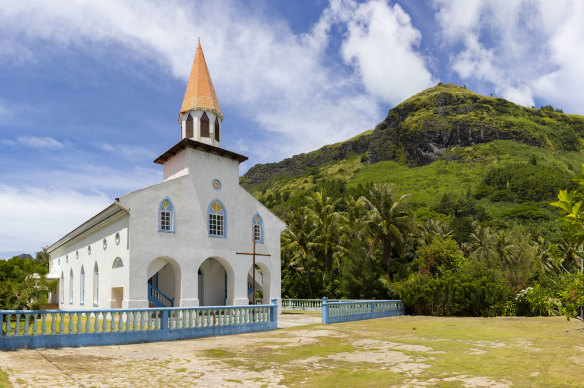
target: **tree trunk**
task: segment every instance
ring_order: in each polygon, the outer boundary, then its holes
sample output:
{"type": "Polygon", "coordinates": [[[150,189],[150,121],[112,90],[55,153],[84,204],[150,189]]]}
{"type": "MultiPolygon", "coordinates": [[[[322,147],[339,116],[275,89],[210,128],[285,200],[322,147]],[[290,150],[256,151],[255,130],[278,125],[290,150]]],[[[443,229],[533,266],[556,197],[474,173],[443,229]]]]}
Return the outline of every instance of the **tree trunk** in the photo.
{"type": "Polygon", "coordinates": [[[326,259],[327,269],[328,270],[331,281],[331,284],[334,280],[333,269],[333,259],[332,255],[331,250],[328,250],[326,255],[326,259]]]}
{"type": "Polygon", "coordinates": [[[386,273],[389,280],[390,274],[390,269],[389,269],[391,258],[391,249],[392,247],[391,240],[387,238],[383,238],[383,259],[386,264],[386,273]]]}
{"type": "Polygon", "coordinates": [[[302,257],[302,266],[304,270],[303,272],[304,272],[306,279],[307,284],[309,291],[309,296],[311,300],[313,297],[313,295],[310,280],[309,273],[306,266],[305,259],[306,258],[302,257]]]}

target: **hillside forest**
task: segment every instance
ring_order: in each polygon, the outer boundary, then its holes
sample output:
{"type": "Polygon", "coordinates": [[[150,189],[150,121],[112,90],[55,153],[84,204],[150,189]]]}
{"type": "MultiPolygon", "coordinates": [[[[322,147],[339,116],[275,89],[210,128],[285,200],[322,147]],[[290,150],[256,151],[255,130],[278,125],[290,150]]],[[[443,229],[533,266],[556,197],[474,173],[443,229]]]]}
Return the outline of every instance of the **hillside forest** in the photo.
{"type": "Polygon", "coordinates": [[[482,96],[455,85],[439,85],[412,97],[389,111],[388,118],[374,129],[352,139],[272,164],[254,166],[241,179],[243,186],[286,222],[288,227],[282,236],[282,298],[294,298],[403,299],[408,313],[449,316],[562,315],[576,317],[584,300],[584,279],[579,272],[584,240],[584,174],[579,171],[584,159],[583,147],[584,118],[546,105],[540,109],[521,107],[499,98],[482,96]]]}

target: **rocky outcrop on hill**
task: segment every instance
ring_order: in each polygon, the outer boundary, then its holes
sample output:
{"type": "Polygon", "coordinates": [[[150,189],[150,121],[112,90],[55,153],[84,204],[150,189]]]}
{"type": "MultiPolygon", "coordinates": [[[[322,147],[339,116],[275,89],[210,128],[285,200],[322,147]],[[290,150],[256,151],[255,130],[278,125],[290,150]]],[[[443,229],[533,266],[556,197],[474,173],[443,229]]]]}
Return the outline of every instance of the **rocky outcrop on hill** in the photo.
{"type": "Polygon", "coordinates": [[[367,133],[346,142],[324,147],[316,151],[295,156],[278,163],[261,164],[253,167],[242,177],[242,183],[254,185],[281,175],[294,176],[308,172],[312,168],[322,166],[332,161],[344,159],[351,151],[358,154],[368,152],[369,163],[392,160],[414,167],[426,165],[442,157],[444,152],[455,146],[467,146],[499,140],[510,140],[534,146],[546,147],[551,150],[578,151],[582,149],[582,138],[584,134],[584,117],[519,106],[504,99],[480,95],[460,86],[452,84],[439,84],[413,96],[390,110],[385,120],[376,126],[372,133],[367,133]]]}
{"type": "Polygon", "coordinates": [[[419,99],[417,95],[390,110],[386,119],[377,126],[373,132],[368,150],[370,164],[385,160],[393,160],[405,163],[409,166],[420,166],[428,164],[439,158],[445,151],[454,146],[466,146],[498,140],[513,140],[531,145],[541,146],[543,139],[535,137],[518,127],[506,126],[498,119],[498,110],[517,106],[503,99],[490,98],[478,95],[456,85],[440,85],[423,92],[427,95],[419,99]]]}

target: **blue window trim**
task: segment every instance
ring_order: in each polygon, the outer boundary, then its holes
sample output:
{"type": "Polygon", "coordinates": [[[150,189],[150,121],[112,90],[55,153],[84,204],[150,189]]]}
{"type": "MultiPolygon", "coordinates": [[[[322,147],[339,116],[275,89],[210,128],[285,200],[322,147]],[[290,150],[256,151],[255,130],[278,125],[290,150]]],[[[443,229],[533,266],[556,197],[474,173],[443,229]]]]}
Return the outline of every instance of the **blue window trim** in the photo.
{"type": "Polygon", "coordinates": [[[74,290],[73,285],[74,279],[73,270],[71,267],[70,271],[69,292],[69,304],[73,304],[73,294],[74,290]]]}
{"type": "Polygon", "coordinates": [[[227,235],[228,229],[227,227],[228,221],[226,208],[222,202],[222,201],[217,198],[212,200],[208,206],[207,216],[206,219],[208,235],[210,237],[227,239],[227,235]],[[210,233],[210,224],[209,215],[214,214],[223,215],[223,235],[216,235],[210,233]],[[222,209],[220,212],[216,213],[212,208],[213,203],[217,202],[221,205],[222,209]]]}
{"type": "Polygon", "coordinates": [[[93,296],[92,300],[93,302],[93,306],[97,307],[99,304],[99,267],[97,261],[95,261],[92,273],[93,281],[93,291],[92,289],[93,296]],[[96,274],[96,267],[97,269],[97,276],[95,276],[96,274]],[[97,290],[97,296],[96,293],[96,288],[97,290]]]}
{"type": "Polygon", "coordinates": [[[85,274],[84,267],[82,264],[80,272],[80,305],[84,305],[85,297],[85,274]]]}
{"type": "Polygon", "coordinates": [[[254,239],[255,237],[255,225],[259,225],[260,227],[260,239],[255,241],[257,242],[255,243],[264,243],[264,229],[263,220],[259,213],[255,213],[252,218],[252,235],[254,239]],[[256,216],[259,220],[256,222],[255,220],[256,216]]]}
{"type": "Polygon", "coordinates": [[[165,197],[159,202],[158,209],[158,230],[159,232],[170,233],[175,233],[175,208],[174,204],[170,198],[166,197],[165,197]],[[161,211],[164,210],[162,205],[164,201],[165,201],[169,202],[170,206],[171,218],[171,229],[169,230],[165,230],[161,229],[161,218],[160,220],[161,211]]]}
{"type": "Polygon", "coordinates": [[[212,180],[212,187],[215,191],[221,191],[222,186],[221,182],[217,179],[213,179],[215,180],[212,180]],[[216,189],[213,185],[215,182],[219,185],[218,186],[216,189]]]}

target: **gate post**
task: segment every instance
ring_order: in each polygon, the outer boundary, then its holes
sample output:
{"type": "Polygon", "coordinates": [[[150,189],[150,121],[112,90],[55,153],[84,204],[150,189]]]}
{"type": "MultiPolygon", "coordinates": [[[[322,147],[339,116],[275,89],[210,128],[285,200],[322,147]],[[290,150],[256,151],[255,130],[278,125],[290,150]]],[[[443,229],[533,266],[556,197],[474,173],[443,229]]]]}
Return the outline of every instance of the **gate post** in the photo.
{"type": "Polygon", "coordinates": [[[278,306],[277,299],[271,299],[270,314],[270,319],[272,322],[274,329],[277,329],[277,316],[278,306]]]}
{"type": "Polygon", "coordinates": [[[162,331],[168,331],[168,319],[169,313],[168,315],[168,310],[164,309],[162,309],[161,312],[161,323],[160,327],[162,331]]]}
{"type": "Polygon", "coordinates": [[[323,297],[322,300],[322,321],[324,324],[328,324],[329,308],[328,302],[328,298],[327,297],[323,297]]]}

